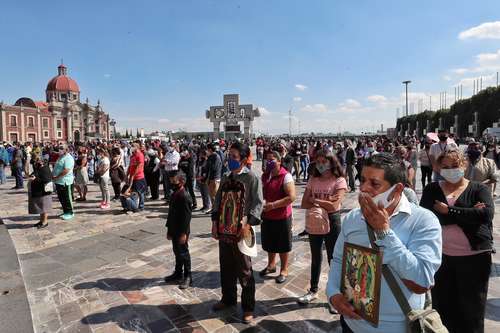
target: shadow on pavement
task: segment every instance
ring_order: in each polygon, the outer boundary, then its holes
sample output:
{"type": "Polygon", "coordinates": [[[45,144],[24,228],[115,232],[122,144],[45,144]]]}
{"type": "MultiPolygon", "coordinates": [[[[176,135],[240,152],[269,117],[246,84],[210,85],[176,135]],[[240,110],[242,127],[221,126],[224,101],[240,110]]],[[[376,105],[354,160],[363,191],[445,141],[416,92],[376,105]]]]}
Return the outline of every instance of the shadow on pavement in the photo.
{"type": "MultiPolygon", "coordinates": [[[[255,310],[256,322],[248,325],[241,323],[241,312],[238,307],[234,306],[219,312],[212,311],[211,307],[217,300],[212,300],[194,304],[179,304],[172,302],[162,305],[145,305],[139,304],[114,306],[105,311],[91,314],[81,319],[82,324],[95,325],[110,323],[115,323],[121,328],[128,331],[139,332],[149,331],[153,332],[165,332],[176,329],[182,331],[202,331],[199,321],[217,318],[243,332],[259,332],[263,328],[271,332],[312,331],[323,329],[330,331],[339,326],[338,320],[328,322],[320,320],[301,320],[286,322],[264,319],[259,322],[258,317],[270,315],[275,315],[300,309],[293,297],[287,297],[273,300],[258,301],[255,310]]],[[[308,307],[325,307],[321,302],[308,307]]]]}
{"type": "Polygon", "coordinates": [[[486,305],[485,318],[494,321],[500,322],[500,298],[491,298],[487,300],[486,305]]]}
{"type": "MultiPolygon", "coordinates": [[[[96,281],[79,283],[72,287],[76,290],[91,289],[99,289],[107,291],[137,291],[161,285],[168,285],[164,281],[163,277],[159,277],[157,278],[134,278],[130,279],[120,278],[108,278],[100,279],[96,281]]],[[[193,271],[192,274],[194,288],[205,289],[215,289],[220,288],[220,273],[215,271],[208,272],[202,271],[193,271]]]]}

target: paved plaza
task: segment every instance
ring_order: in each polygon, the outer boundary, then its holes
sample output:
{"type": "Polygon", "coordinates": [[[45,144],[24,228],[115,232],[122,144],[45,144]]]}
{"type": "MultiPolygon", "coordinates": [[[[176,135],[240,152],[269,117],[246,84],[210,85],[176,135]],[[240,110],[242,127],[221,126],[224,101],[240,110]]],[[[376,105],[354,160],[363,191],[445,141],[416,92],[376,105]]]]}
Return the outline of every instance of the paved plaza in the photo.
{"type": "MultiPolygon", "coordinates": [[[[38,230],[32,227],[39,217],[27,215],[27,192],[10,190],[12,179],[8,184],[0,186],[0,214],[15,246],[19,260],[33,320],[34,331],[38,333],[63,332],[88,332],[103,333],[126,332],[298,332],[340,332],[339,317],[328,312],[324,293],[327,276],[326,255],[320,285],[321,298],[309,306],[299,306],[294,299],[306,291],[309,285],[309,272],[310,254],[308,242],[295,236],[304,228],[304,211],[298,209],[304,184],[298,186],[299,194],[294,206],[294,239],[289,279],[279,286],[272,278],[262,280],[256,272],[256,320],[250,325],[241,324],[241,309],[237,307],[218,313],[211,312],[211,307],[220,297],[218,250],[217,242],[210,237],[210,221],[208,216],[194,212],[190,242],[193,271],[194,287],[183,291],[179,290],[176,285],[166,285],[162,278],[173,271],[173,255],[170,242],[166,240],[164,224],[166,220],[167,208],[162,201],[150,201],[143,212],[133,215],[122,214],[118,203],[114,203],[111,210],[98,209],[100,196],[97,186],[90,186],[89,202],[76,203],[76,217],[70,221],[64,221],[56,217],[60,212],[60,205],[54,200],[55,209],[48,228],[38,230]]],[[[500,255],[495,253],[487,307],[487,332],[500,332],[500,255]]],[[[259,256],[253,261],[254,272],[264,268],[267,261],[266,253],[259,248],[259,256]]],[[[356,205],[356,194],[348,194],[343,209],[348,210],[356,205]]],[[[497,214],[494,233],[498,250],[500,250],[500,221],[497,214]]],[[[497,201],[497,212],[500,208],[500,201],[497,201]]]]}

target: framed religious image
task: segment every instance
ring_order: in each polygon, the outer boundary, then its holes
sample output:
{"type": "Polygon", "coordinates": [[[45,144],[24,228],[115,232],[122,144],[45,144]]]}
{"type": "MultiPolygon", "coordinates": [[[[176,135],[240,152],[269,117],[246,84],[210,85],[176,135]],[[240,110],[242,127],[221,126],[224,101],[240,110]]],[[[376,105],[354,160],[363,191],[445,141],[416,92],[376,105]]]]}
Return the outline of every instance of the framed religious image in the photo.
{"type": "Polygon", "coordinates": [[[341,292],[354,307],[356,313],[376,327],[379,319],[380,292],[382,261],[383,254],[381,251],[345,242],[342,262],[341,285],[341,292]]]}

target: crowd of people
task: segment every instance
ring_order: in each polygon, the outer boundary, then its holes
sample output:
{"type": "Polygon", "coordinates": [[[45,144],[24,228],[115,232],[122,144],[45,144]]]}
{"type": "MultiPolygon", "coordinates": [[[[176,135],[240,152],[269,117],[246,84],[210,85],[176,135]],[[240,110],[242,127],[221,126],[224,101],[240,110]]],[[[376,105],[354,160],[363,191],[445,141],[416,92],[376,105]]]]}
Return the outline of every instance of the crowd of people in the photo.
{"type": "Polygon", "coordinates": [[[160,184],[165,204],[169,206],[166,227],[175,257],[175,271],[164,281],[178,283],[181,290],[192,286],[189,246],[190,224],[193,211],[209,216],[212,222],[212,237],[218,240],[222,296],[212,309],[218,311],[237,303],[237,279],[242,287],[241,301],[244,323],[252,322],[255,305],[255,283],[251,258],[255,256],[255,227],[260,226],[262,249],[267,252],[268,264],[258,274],[263,277],[276,273],[279,259],[279,271],[274,281],[280,285],[288,280],[290,254],[293,247],[293,220],[292,205],[303,189],[299,207],[305,211],[305,230],[298,235],[308,237],[310,248],[310,287],[296,301],[301,304],[309,304],[318,298],[320,276],[324,248],[330,266],[327,292],[330,313],[340,313],[343,332],[404,332],[408,321],[393,288],[383,278],[377,328],[362,319],[340,289],[344,244],[349,243],[372,248],[383,248],[383,263],[395,277],[409,306],[414,309],[422,309],[430,291],[434,306],[449,332],[483,332],[485,308],[493,247],[492,222],[500,153],[495,143],[470,140],[464,149],[459,147],[444,129],[435,137],[390,139],[385,137],[329,138],[259,138],[253,142],[255,150],[247,142],[218,140],[136,141],[91,142],[75,144],[17,144],[0,146],[0,182],[5,183],[5,168],[9,165],[15,181],[14,189],[24,189],[24,178],[28,178],[29,214],[40,214],[39,228],[46,228],[52,209],[52,192],[56,193],[62,208],[61,219],[71,220],[75,215],[74,205],[86,201],[90,181],[99,185],[101,200],[100,209],[111,209],[111,201],[119,201],[125,214],[142,212],[146,200],[160,200],[160,184]],[[342,205],[348,193],[358,191],[358,207],[342,216],[342,205]],[[262,169],[257,171],[254,164],[254,160],[262,160],[262,169]],[[421,181],[422,191],[417,190],[417,181],[421,181]],[[418,167],[422,178],[416,180],[418,167]],[[201,197],[199,208],[196,193],[201,197]]]}

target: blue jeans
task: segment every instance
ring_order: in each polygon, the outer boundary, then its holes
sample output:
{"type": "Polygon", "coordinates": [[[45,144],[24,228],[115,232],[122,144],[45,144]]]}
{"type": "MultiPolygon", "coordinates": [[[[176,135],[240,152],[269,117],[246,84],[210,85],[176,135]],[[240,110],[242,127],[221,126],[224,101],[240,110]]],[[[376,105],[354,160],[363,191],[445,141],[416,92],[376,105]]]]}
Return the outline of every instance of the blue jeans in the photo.
{"type": "Polygon", "coordinates": [[[300,172],[299,176],[303,174],[303,179],[304,181],[308,179],[307,171],[309,163],[309,159],[307,158],[301,158],[300,163],[300,172]]]}
{"type": "Polygon", "coordinates": [[[202,199],[203,205],[202,203],[202,208],[206,209],[210,209],[211,207],[211,203],[209,193],[208,186],[206,183],[202,183],[198,182],[199,189],[202,199]]]}
{"type": "Polygon", "coordinates": [[[142,210],[144,207],[144,199],[147,186],[145,179],[144,178],[139,180],[134,180],[132,186],[132,191],[136,191],[139,195],[139,204],[138,209],[142,210]]]}
{"type": "Polygon", "coordinates": [[[5,165],[0,165],[0,184],[5,184],[6,182],[5,165]]]}
{"type": "Polygon", "coordinates": [[[16,166],[14,168],[14,175],[16,182],[16,187],[19,188],[23,188],[23,180],[22,167],[16,166]]]}

